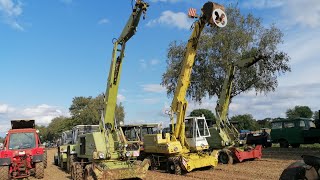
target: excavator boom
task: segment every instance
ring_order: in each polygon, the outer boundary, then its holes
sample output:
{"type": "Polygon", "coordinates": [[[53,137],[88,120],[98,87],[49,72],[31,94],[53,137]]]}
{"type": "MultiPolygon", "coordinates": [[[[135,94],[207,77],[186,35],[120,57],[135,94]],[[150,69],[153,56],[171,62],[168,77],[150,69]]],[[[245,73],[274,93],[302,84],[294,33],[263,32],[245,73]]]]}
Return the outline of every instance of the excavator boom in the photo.
{"type": "Polygon", "coordinates": [[[141,0],[137,0],[132,12],[121,34],[118,39],[114,42],[114,46],[112,54],[112,59],[108,78],[107,87],[105,95],[105,102],[104,123],[108,124],[112,130],[115,126],[115,111],[117,100],[118,89],[120,82],[120,76],[122,67],[122,63],[124,56],[124,54],[126,43],[135,33],[138,25],[140,21],[141,16],[145,14],[149,5],[141,0]]]}

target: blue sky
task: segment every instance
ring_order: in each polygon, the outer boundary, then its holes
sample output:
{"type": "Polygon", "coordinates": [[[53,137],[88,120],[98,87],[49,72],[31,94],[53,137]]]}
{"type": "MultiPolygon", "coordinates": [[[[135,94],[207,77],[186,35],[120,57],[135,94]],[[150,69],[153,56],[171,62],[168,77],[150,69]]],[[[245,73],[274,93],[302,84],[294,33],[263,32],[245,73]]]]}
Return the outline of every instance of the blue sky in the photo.
{"type": "MultiPolygon", "coordinates": [[[[62,115],[69,116],[68,109],[74,96],[95,96],[105,91],[113,44],[112,39],[119,36],[131,12],[131,0],[109,2],[100,0],[89,2],[74,0],[32,1],[20,0],[0,0],[0,133],[5,132],[9,127],[9,120],[16,118],[35,118],[39,124],[47,125],[55,117],[62,115]]],[[[251,92],[236,97],[230,107],[230,115],[249,113],[258,118],[283,116],[286,109],[299,105],[309,105],[314,111],[320,108],[319,94],[320,84],[319,68],[320,63],[318,54],[320,37],[320,0],[310,0],[306,2],[298,0],[239,0],[238,4],[242,13],[252,13],[263,20],[265,26],[275,23],[284,33],[284,43],[278,47],[288,53],[291,59],[292,72],[280,77],[278,90],[267,95],[257,95],[251,92]]],[[[147,17],[139,25],[137,33],[127,44],[118,99],[124,104],[126,113],[126,122],[160,122],[168,123],[169,119],[163,112],[168,109],[172,99],[167,97],[164,88],[160,86],[161,77],[166,68],[166,53],[169,43],[175,40],[186,41],[190,35],[190,26],[192,21],[185,16],[188,8],[193,7],[199,10],[206,1],[202,0],[193,1],[189,0],[149,0],[150,7],[147,12],[147,17]]],[[[201,105],[189,101],[189,111],[198,107],[214,109],[216,98],[204,100],[201,105]]],[[[225,1],[220,0],[216,2],[226,5],[234,1],[225,1]]]]}

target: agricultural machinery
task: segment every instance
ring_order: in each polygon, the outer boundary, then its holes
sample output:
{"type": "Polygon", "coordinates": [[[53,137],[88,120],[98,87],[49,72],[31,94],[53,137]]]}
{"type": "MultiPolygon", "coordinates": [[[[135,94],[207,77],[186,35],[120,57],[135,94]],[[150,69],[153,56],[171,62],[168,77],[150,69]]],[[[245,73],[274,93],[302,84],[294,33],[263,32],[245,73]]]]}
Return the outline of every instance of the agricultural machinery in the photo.
{"type": "Polygon", "coordinates": [[[0,151],[0,180],[17,179],[22,178],[26,178],[32,175],[41,180],[44,176],[44,169],[47,164],[47,157],[45,148],[41,146],[40,138],[39,137],[38,132],[35,128],[35,120],[11,120],[11,128],[6,135],[3,147],[3,150],[0,151]]]}

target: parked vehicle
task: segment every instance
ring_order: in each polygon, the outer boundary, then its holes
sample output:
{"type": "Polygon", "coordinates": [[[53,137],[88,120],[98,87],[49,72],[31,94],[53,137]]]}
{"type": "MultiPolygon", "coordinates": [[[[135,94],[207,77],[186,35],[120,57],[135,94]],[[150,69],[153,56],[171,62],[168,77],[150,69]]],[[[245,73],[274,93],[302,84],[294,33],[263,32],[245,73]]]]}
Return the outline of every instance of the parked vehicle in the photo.
{"type": "Polygon", "coordinates": [[[303,161],[298,161],[291,164],[283,171],[280,177],[280,180],[301,180],[299,179],[313,180],[320,179],[319,171],[320,169],[320,158],[318,157],[307,155],[302,155],[303,161]]]}
{"type": "Polygon", "coordinates": [[[294,149],[300,147],[300,144],[309,144],[320,143],[320,129],[316,129],[315,123],[314,123],[313,119],[305,118],[297,118],[295,119],[278,119],[272,122],[271,136],[272,142],[273,143],[280,143],[280,147],[283,148],[287,148],[291,145],[294,149]]]}
{"type": "Polygon", "coordinates": [[[35,120],[11,120],[12,129],[8,131],[3,144],[3,149],[0,153],[0,180],[17,179],[30,177],[28,176],[33,175],[37,178],[41,180],[44,176],[44,169],[47,163],[47,157],[45,149],[41,144],[40,139],[38,133],[39,131],[35,129],[35,120]]]}

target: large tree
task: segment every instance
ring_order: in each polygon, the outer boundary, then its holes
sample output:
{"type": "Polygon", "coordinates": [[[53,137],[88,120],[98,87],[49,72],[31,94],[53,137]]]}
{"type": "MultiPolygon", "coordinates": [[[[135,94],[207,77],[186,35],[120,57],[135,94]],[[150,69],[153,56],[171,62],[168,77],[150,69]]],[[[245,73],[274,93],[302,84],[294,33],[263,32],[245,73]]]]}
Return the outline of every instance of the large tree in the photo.
{"type": "MultiPolygon", "coordinates": [[[[277,49],[278,45],[282,42],[283,33],[273,25],[267,28],[262,25],[261,19],[255,17],[251,14],[245,15],[241,14],[239,8],[231,6],[225,9],[228,17],[228,23],[226,27],[222,28],[214,28],[206,27],[203,32],[199,41],[195,62],[193,67],[190,87],[186,95],[193,100],[201,102],[202,98],[206,97],[219,96],[222,90],[223,81],[225,77],[227,69],[227,62],[235,62],[249,58],[253,58],[258,62],[248,68],[237,69],[235,75],[232,94],[233,97],[243,92],[253,90],[259,93],[266,93],[270,91],[274,91],[278,84],[277,77],[285,72],[290,71],[289,63],[289,56],[284,52],[277,49]]],[[[177,84],[177,81],[185,53],[186,42],[178,42],[174,41],[169,45],[167,57],[167,69],[162,78],[162,83],[167,89],[168,95],[173,95],[177,84]]]]}
{"type": "MultiPolygon", "coordinates": [[[[72,116],[72,119],[78,124],[99,124],[99,123],[101,116],[101,110],[103,110],[104,106],[104,96],[105,95],[101,94],[94,98],[90,97],[75,97],[71,106],[69,109],[72,116]]],[[[117,103],[115,111],[115,117],[117,121],[117,123],[124,122],[125,115],[124,111],[124,107],[120,102],[119,106],[117,103]]]]}
{"type": "Polygon", "coordinates": [[[251,114],[246,114],[242,115],[238,115],[231,117],[230,121],[233,123],[234,123],[238,124],[238,128],[241,130],[258,130],[259,128],[259,126],[256,120],[254,119],[253,118],[251,114]]]}
{"type": "Polygon", "coordinates": [[[305,118],[311,118],[313,115],[313,113],[311,109],[307,106],[295,106],[294,108],[290,109],[289,108],[286,112],[287,118],[291,119],[300,117],[305,118]]]}
{"type": "Polygon", "coordinates": [[[210,120],[215,121],[215,115],[212,113],[213,112],[207,109],[194,109],[190,114],[190,116],[194,116],[198,117],[204,115],[207,120],[210,120]]]}

